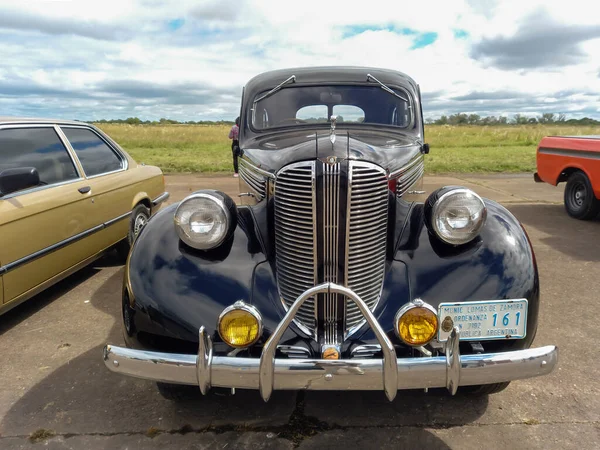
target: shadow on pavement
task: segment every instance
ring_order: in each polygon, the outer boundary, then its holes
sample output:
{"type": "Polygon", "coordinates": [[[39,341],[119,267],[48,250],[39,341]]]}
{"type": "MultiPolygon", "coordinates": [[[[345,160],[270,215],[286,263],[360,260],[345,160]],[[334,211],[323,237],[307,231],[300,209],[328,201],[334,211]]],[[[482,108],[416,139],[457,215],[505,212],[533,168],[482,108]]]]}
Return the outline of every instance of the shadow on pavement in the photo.
{"type": "Polygon", "coordinates": [[[101,268],[114,267],[124,264],[119,259],[115,251],[110,251],[96,261],[72,274],[63,280],[39,293],[33,297],[20,304],[1,316],[0,325],[0,335],[22,322],[55,300],[61,297],[79,285],[85,282],[99,272],[101,268]]]}
{"type": "MultiPolygon", "coordinates": [[[[275,392],[268,404],[263,402],[257,391],[238,390],[234,396],[212,392],[204,398],[193,388],[190,398],[182,402],[173,402],[162,398],[153,382],[121,376],[108,371],[102,360],[103,342],[61,366],[24,394],[8,411],[0,427],[5,434],[27,436],[36,430],[47,429],[68,436],[96,433],[151,433],[152,429],[160,432],[251,431],[272,431],[297,443],[320,432],[340,430],[349,427],[440,427],[466,424],[477,420],[487,410],[488,397],[470,398],[461,396],[451,397],[445,393],[431,392],[400,391],[394,402],[389,403],[382,392],[275,392]]],[[[91,299],[92,306],[113,317],[114,323],[105,341],[122,346],[120,302],[116,301],[122,282],[123,270],[119,270],[104,282],[94,293],[91,299]]],[[[55,287],[55,297],[95,273],[95,269],[89,268],[55,287]]],[[[433,448],[446,448],[438,438],[424,430],[413,430],[412,436],[420,442],[438,442],[433,448]]],[[[85,339],[85,330],[81,330],[81,339],[85,339]]]]}
{"type": "Polygon", "coordinates": [[[1,316],[0,323],[0,335],[19,324],[48,305],[50,303],[66,294],[71,290],[95,275],[100,270],[92,265],[84,268],[71,275],[63,280],[22,303],[1,316]]]}
{"type": "Polygon", "coordinates": [[[600,246],[598,238],[600,231],[600,218],[588,221],[581,221],[568,216],[563,205],[533,204],[518,204],[506,206],[523,224],[528,232],[533,228],[543,234],[538,237],[540,241],[558,251],[576,260],[591,261],[600,261],[600,246]]]}

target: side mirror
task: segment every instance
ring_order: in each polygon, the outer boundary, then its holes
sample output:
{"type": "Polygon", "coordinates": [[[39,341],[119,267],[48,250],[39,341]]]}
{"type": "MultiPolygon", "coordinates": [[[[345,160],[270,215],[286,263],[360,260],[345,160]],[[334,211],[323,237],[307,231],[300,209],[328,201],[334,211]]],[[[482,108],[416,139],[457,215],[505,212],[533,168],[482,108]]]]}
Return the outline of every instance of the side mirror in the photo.
{"type": "Polygon", "coordinates": [[[430,148],[429,144],[425,143],[426,144],[423,144],[421,148],[421,152],[424,154],[429,154],[430,148]]]}
{"type": "Polygon", "coordinates": [[[0,172],[0,196],[2,196],[18,191],[37,186],[40,184],[39,174],[36,168],[32,167],[21,167],[23,168],[6,169],[0,172]]]}

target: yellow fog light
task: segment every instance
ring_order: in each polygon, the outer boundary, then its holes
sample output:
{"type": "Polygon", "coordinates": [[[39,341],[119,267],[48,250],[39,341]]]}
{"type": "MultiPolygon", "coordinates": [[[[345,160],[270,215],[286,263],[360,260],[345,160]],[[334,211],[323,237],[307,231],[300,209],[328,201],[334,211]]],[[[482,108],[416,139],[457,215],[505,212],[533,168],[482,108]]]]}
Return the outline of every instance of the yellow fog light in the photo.
{"type": "Polygon", "coordinates": [[[218,324],[218,331],[220,336],[223,341],[232,347],[239,348],[247,347],[255,343],[262,333],[262,319],[257,309],[251,305],[246,304],[242,301],[238,301],[233,305],[225,309],[219,317],[218,324]]]}
{"type": "Polygon", "coordinates": [[[402,341],[411,346],[423,346],[432,340],[436,335],[438,328],[438,321],[435,309],[421,300],[417,299],[403,306],[398,312],[395,319],[396,328],[396,332],[402,341]]]}

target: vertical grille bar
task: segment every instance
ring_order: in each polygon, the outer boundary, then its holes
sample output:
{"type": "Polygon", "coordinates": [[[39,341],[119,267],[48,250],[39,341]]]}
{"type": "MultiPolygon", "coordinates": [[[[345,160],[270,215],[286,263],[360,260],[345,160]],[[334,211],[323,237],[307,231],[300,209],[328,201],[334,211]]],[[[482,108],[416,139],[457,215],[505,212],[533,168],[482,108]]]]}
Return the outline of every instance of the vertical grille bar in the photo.
{"type": "MultiPolygon", "coordinates": [[[[323,234],[324,238],[323,243],[324,281],[338,283],[338,261],[339,221],[340,217],[339,208],[340,184],[340,164],[324,164],[323,189],[323,234]]],[[[324,344],[329,345],[333,345],[338,343],[338,323],[340,319],[338,315],[338,309],[337,294],[321,294],[324,298],[324,344]]]]}

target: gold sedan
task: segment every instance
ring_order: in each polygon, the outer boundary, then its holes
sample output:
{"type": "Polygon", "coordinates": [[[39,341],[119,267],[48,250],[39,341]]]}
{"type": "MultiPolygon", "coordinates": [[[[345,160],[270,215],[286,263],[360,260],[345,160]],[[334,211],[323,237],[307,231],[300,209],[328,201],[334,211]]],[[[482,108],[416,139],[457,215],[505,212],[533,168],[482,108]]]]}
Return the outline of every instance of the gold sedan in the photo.
{"type": "Polygon", "coordinates": [[[96,127],[80,122],[8,118],[0,118],[0,315],[91,262],[113,247],[125,258],[134,239],[151,216],[169,196],[165,189],[164,178],[160,168],[137,164],[118,144],[96,127]]]}

